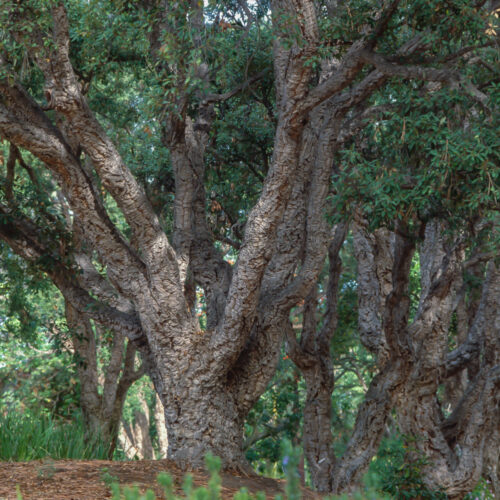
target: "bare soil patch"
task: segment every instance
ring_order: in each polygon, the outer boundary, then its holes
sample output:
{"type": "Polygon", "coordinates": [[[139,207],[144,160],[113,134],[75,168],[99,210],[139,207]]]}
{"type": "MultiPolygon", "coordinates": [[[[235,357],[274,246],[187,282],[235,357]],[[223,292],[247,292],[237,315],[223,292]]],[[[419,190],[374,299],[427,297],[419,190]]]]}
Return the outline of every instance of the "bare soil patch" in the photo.
{"type": "MultiPolygon", "coordinates": [[[[181,487],[186,473],[169,460],[150,460],[123,462],[94,460],[95,461],[49,460],[38,460],[38,461],[14,463],[0,463],[0,500],[16,499],[16,486],[20,491],[24,500],[94,500],[111,498],[110,490],[102,478],[106,474],[117,478],[121,486],[130,486],[137,485],[143,493],[149,488],[154,490],[158,499],[164,498],[156,481],[158,473],[164,471],[169,473],[174,479],[178,493],[182,492],[181,487]]],[[[231,499],[240,488],[245,487],[252,493],[263,491],[269,499],[283,492],[285,482],[257,476],[247,477],[225,472],[222,475],[222,499],[231,499]]],[[[202,470],[191,471],[196,487],[206,485],[208,477],[202,470]]],[[[303,499],[319,500],[320,496],[309,490],[303,489],[303,499]]]]}

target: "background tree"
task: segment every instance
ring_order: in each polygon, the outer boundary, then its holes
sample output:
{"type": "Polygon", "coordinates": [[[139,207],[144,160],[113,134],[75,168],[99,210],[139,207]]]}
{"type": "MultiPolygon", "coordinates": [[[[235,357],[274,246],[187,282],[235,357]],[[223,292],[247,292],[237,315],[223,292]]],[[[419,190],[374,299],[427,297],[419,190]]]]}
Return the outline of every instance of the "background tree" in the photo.
{"type": "MultiPolygon", "coordinates": [[[[92,443],[98,434],[109,449],[109,456],[113,455],[123,403],[128,387],[145,372],[134,369],[135,350],[131,344],[125,349],[125,339],[120,331],[110,336],[108,331],[96,336],[95,327],[88,318],[75,310],[67,298],[71,289],[78,294],[72,259],[78,259],[83,266],[91,267],[97,273],[90,260],[83,252],[81,248],[73,253],[68,252],[68,234],[64,232],[61,221],[50,211],[51,201],[61,206],[61,199],[48,177],[39,174],[27,164],[17,149],[11,144],[7,158],[7,174],[4,185],[7,201],[4,214],[10,212],[14,224],[4,221],[4,229],[9,235],[6,239],[26,261],[24,272],[18,278],[15,270],[20,268],[10,249],[4,249],[6,270],[13,287],[8,295],[10,303],[10,314],[17,310],[19,320],[18,335],[26,340],[32,340],[39,324],[48,328],[53,339],[74,355],[79,385],[79,403],[82,410],[88,438],[92,443]],[[38,312],[24,290],[26,285],[23,281],[28,273],[32,274],[31,281],[52,294],[53,302],[45,305],[34,299],[43,308],[38,312]],[[38,207],[38,223],[46,226],[37,234],[37,228],[24,216],[34,206],[38,207]],[[56,312],[59,308],[64,311],[66,325],[60,323],[51,327],[48,323],[54,312],[48,310],[52,306],[56,312]],[[40,273],[45,270],[66,297],[63,305],[60,299],[40,273]],[[39,248],[32,246],[33,239],[38,235],[39,248]],[[27,179],[32,181],[27,187],[27,179]],[[109,357],[105,359],[108,349],[109,357]]],[[[62,204],[63,212],[68,220],[68,228],[72,225],[66,206],[62,204]]],[[[79,231],[74,231],[73,239],[77,242],[79,231]]],[[[13,328],[7,326],[7,332],[13,328]]]]}

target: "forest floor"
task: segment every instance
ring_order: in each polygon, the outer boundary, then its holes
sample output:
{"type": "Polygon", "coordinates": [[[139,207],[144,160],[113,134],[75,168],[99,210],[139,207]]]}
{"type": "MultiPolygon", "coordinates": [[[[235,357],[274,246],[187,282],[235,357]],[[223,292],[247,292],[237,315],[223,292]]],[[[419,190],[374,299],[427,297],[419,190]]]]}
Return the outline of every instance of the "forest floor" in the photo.
{"type": "MultiPolygon", "coordinates": [[[[98,460],[86,461],[60,460],[56,461],[46,459],[29,462],[8,463],[0,461],[0,500],[17,500],[17,488],[21,493],[23,500],[96,500],[110,498],[111,494],[108,485],[110,476],[115,478],[122,487],[137,485],[142,493],[149,489],[153,489],[158,499],[164,498],[156,481],[158,473],[165,471],[171,475],[178,493],[182,492],[181,488],[185,473],[169,460],[148,460],[123,462],[98,460]]],[[[240,488],[245,487],[252,493],[263,491],[270,500],[284,491],[285,482],[257,476],[247,477],[225,472],[220,475],[222,479],[222,499],[231,499],[240,488]]],[[[202,471],[191,471],[195,487],[207,485],[208,475],[202,471]]],[[[319,500],[320,496],[304,488],[302,498],[306,500],[319,500]]]]}

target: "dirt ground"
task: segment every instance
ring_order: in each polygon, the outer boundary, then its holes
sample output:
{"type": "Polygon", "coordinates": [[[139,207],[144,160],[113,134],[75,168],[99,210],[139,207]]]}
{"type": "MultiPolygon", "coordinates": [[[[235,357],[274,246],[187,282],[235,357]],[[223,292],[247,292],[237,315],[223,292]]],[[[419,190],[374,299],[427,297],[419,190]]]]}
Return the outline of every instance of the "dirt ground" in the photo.
{"type": "MultiPolygon", "coordinates": [[[[111,498],[110,490],[103,478],[111,476],[116,477],[121,486],[137,485],[142,492],[149,488],[154,490],[159,500],[163,497],[156,481],[159,472],[166,471],[173,477],[178,493],[182,493],[181,487],[185,473],[168,460],[151,461],[153,460],[122,462],[102,461],[41,460],[32,462],[14,463],[0,462],[0,500],[17,499],[16,488],[20,490],[23,500],[94,500],[111,498]]],[[[222,497],[230,500],[241,487],[246,487],[252,494],[262,490],[270,500],[283,491],[284,482],[262,477],[246,477],[228,473],[222,473],[222,497]]],[[[206,485],[207,475],[200,471],[192,471],[195,487],[206,485]]],[[[307,500],[319,500],[320,497],[309,490],[303,489],[303,498],[307,500]]]]}

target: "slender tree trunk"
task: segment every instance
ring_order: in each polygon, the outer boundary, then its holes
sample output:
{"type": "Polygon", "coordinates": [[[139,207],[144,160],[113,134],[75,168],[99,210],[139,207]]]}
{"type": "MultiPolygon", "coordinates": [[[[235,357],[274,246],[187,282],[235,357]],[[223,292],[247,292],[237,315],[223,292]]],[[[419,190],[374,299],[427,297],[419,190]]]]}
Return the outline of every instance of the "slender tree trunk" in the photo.
{"type": "Polygon", "coordinates": [[[487,481],[488,488],[490,488],[495,496],[495,498],[500,498],[500,419],[499,417],[497,426],[492,434],[488,436],[489,446],[486,447],[482,475],[487,481]]]}
{"type": "Polygon", "coordinates": [[[331,429],[331,414],[333,385],[333,372],[325,366],[316,366],[311,369],[302,370],[307,389],[306,398],[303,414],[303,444],[305,456],[308,462],[312,482],[316,490],[323,492],[332,492],[332,480],[334,476],[335,461],[333,447],[333,441],[331,429]]]}
{"type": "Polygon", "coordinates": [[[76,310],[70,303],[66,300],[66,316],[77,361],[77,369],[81,389],[80,404],[83,414],[87,438],[92,444],[97,439],[106,444],[109,458],[112,458],[117,442],[120,422],[123,406],[127,392],[132,383],[140,377],[144,372],[134,370],[135,350],[130,343],[125,349],[125,338],[119,334],[115,334],[111,348],[111,358],[101,378],[99,374],[97,364],[97,350],[95,334],[90,321],[76,310]],[[100,378],[103,379],[102,390],[99,394],[100,378]]]}
{"type": "Polygon", "coordinates": [[[166,458],[168,451],[168,436],[166,428],[165,417],[165,411],[161,402],[161,401],[156,393],[155,398],[155,402],[154,415],[156,426],[157,433],[158,437],[158,444],[159,450],[157,458],[166,458]]]}

